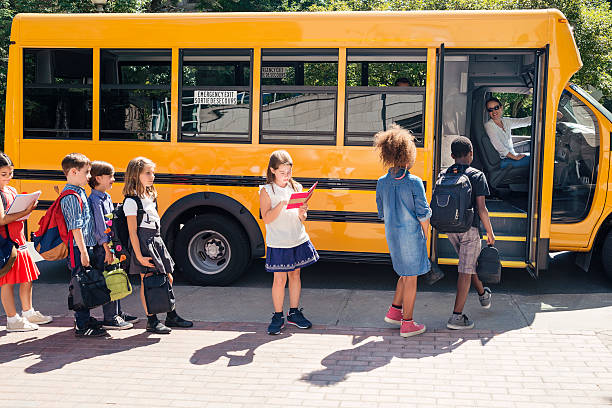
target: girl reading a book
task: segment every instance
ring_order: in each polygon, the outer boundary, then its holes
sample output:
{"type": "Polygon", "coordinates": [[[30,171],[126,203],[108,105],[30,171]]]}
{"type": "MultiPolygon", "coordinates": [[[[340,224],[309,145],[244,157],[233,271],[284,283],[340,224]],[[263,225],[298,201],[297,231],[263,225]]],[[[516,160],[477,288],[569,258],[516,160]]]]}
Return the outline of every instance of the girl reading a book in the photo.
{"type": "Polygon", "coordinates": [[[28,215],[35,209],[38,202],[34,201],[24,210],[10,214],[6,214],[18,195],[16,189],[8,185],[13,177],[14,166],[10,158],[5,153],[0,153],[0,192],[2,200],[0,200],[0,234],[4,240],[8,238],[18,246],[12,267],[7,263],[4,268],[10,267],[10,270],[0,277],[1,295],[1,301],[7,316],[7,332],[19,332],[37,330],[39,325],[49,323],[54,319],[50,316],[46,316],[34,309],[32,303],[32,282],[38,278],[39,270],[27,250],[24,232],[24,223],[21,219],[28,215]],[[22,311],[21,317],[15,308],[14,287],[19,284],[19,294],[22,311]]]}
{"type": "Polygon", "coordinates": [[[400,325],[400,336],[407,337],[420,334],[426,330],[425,326],[412,321],[417,288],[417,276],[427,273],[430,268],[427,249],[427,240],[431,210],[428,205],[422,180],[417,176],[410,174],[409,169],[414,165],[417,151],[411,133],[394,124],[389,130],[380,132],[375,135],[374,145],[384,166],[389,167],[388,173],[377,180],[376,199],[379,218],[384,219],[385,233],[394,271],[399,275],[394,298],[385,319],[389,323],[400,325]]]}
{"type": "Polygon", "coordinates": [[[292,170],[293,162],[288,152],[281,150],[272,152],[267,169],[266,185],[260,186],[260,210],[266,229],[266,260],[265,265],[266,271],[274,273],[272,296],[274,311],[271,322],[268,328],[268,334],[274,335],[279,334],[284,326],[283,306],[286,285],[289,280],[290,309],[287,318],[287,322],[300,328],[307,329],[312,326],[311,322],[305,318],[299,305],[301,288],[300,272],[302,268],[316,262],[320,258],[311,242],[303,224],[307,217],[307,203],[298,208],[286,209],[292,193],[302,192],[302,186],[292,179],[292,170]]]}

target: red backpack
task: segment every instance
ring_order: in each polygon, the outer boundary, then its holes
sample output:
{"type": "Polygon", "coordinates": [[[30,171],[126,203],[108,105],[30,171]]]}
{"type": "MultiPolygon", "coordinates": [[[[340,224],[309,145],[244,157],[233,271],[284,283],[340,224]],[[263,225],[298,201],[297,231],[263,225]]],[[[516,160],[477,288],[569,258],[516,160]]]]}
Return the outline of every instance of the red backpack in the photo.
{"type": "Polygon", "coordinates": [[[67,228],[60,202],[65,197],[69,195],[73,195],[77,197],[82,211],[83,203],[78,193],[73,190],[64,190],[49,208],[39,222],[39,230],[31,234],[36,251],[46,260],[51,261],[64,259],[70,255],[71,266],[75,267],[74,253],[72,248],[73,234],[67,228]]]}

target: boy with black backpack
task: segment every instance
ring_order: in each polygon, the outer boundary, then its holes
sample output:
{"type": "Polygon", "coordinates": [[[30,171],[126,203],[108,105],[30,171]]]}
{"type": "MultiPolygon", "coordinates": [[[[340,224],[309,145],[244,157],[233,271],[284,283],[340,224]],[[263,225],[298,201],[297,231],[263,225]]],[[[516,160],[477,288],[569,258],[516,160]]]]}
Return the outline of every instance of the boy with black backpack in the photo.
{"type": "Polygon", "coordinates": [[[448,329],[471,329],[475,324],[463,312],[464,307],[471,284],[473,284],[478,293],[481,306],[487,309],[491,307],[491,290],[483,285],[476,273],[477,260],[481,250],[481,241],[479,227],[481,220],[487,233],[487,244],[494,245],[495,238],[486,205],[485,198],[490,193],[485,175],[480,171],[470,166],[473,159],[473,150],[471,142],[467,137],[459,136],[451,142],[451,156],[456,162],[439,176],[433,193],[431,206],[433,214],[431,220],[432,225],[440,232],[447,233],[449,240],[459,256],[457,290],[453,313],[447,324],[448,329]]]}

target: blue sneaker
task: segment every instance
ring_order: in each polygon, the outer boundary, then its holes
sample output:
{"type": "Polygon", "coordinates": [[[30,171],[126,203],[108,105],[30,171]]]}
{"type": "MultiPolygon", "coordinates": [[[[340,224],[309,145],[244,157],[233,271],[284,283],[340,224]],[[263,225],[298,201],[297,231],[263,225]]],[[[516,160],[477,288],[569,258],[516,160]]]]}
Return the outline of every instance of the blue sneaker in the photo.
{"type": "Polygon", "coordinates": [[[281,331],[284,327],[284,319],[282,315],[279,316],[275,314],[273,314],[271,323],[268,327],[267,331],[269,335],[277,335],[281,333],[281,331]]]}
{"type": "Polygon", "coordinates": [[[297,326],[299,328],[303,329],[307,329],[312,327],[312,323],[307,319],[304,316],[302,312],[303,308],[299,308],[301,309],[295,311],[295,312],[288,314],[287,318],[287,322],[290,324],[297,326]]]}

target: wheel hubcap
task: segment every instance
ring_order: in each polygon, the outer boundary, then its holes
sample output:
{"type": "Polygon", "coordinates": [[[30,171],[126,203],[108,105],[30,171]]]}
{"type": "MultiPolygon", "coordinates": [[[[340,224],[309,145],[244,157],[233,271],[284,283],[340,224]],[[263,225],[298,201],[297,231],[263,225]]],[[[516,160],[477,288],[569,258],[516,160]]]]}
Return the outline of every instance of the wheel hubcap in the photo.
{"type": "Polygon", "coordinates": [[[231,257],[231,249],[229,243],[225,237],[217,231],[209,230],[204,230],[193,236],[189,242],[187,251],[190,263],[200,272],[204,274],[210,275],[219,273],[227,267],[231,257]]]}

